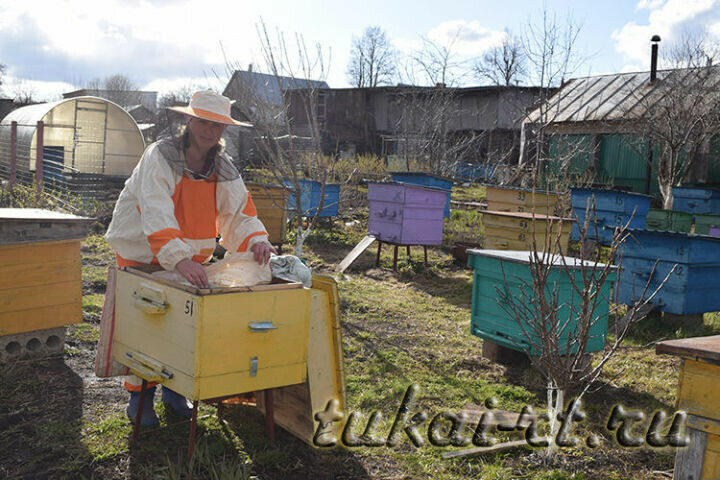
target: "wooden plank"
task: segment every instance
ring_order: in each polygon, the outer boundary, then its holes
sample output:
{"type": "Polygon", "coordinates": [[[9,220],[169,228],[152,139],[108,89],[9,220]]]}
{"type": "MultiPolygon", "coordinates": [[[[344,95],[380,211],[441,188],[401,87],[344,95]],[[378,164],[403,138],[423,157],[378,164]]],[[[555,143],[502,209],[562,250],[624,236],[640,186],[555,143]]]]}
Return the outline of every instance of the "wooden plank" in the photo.
{"type": "Polygon", "coordinates": [[[81,280],[81,258],[77,256],[44,263],[5,265],[0,264],[0,290],[24,287],[46,285],[54,283],[61,283],[81,280]]]}
{"type": "Polygon", "coordinates": [[[67,325],[80,323],[82,320],[82,306],[81,301],[75,301],[77,302],[60,305],[55,305],[12,312],[4,312],[0,313],[0,336],[58,327],[67,325]]]}
{"type": "Polygon", "coordinates": [[[720,334],[714,336],[698,337],[663,341],[656,344],[656,354],[666,354],[684,356],[697,357],[714,361],[720,361],[720,334]]]}
{"type": "Polygon", "coordinates": [[[720,478],[720,436],[716,435],[708,434],[705,451],[705,455],[702,479],[716,479],[720,478]]]}
{"type": "Polygon", "coordinates": [[[47,263],[67,258],[80,258],[80,254],[81,244],[80,240],[64,240],[60,241],[38,242],[26,244],[0,245],[0,265],[6,267],[12,265],[30,265],[47,263]]]}
{"type": "MultiPolygon", "coordinates": [[[[274,417],[276,423],[298,438],[311,445],[314,434],[314,417],[309,407],[311,401],[308,381],[301,384],[281,387],[273,389],[274,403],[274,417]]],[[[261,412],[265,413],[265,404],[263,394],[257,397],[257,407],[261,412]]]]}
{"type": "Polygon", "coordinates": [[[374,236],[370,236],[368,235],[363,238],[359,244],[354,247],[351,251],[338,265],[335,270],[335,272],[343,273],[359,256],[361,254],[376,240],[374,236]]]}
{"type": "Polygon", "coordinates": [[[687,432],[690,439],[690,446],[686,448],[678,448],[676,454],[673,480],[701,479],[706,477],[701,477],[704,462],[705,448],[707,440],[707,433],[698,431],[693,429],[688,429],[687,432]]]}
{"type": "Polygon", "coordinates": [[[678,408],[683,409],[694,415],[720,420],[720,366],[685,358],[683,365],[677,403],[678,408]]]}
{"type": "Polygon", "coordinates": [[[488,447],[478,447],[469,449],[447,452],[442,453],[442,457],[446,459],[467,456],[476,456],[489,453],[495,453],[518,447],[528,446],[527,442],[524,440],[507,442],[488,447]]]}
{"type": "Polygon", "coordinates": [[[0,291],[0,312],[10,312],[21,311],[39,308],[80,302],[82,294],[82,286],[79,280],[78,281],[59,283],[53,283],[44,285],[7,289],[0,291]]]}

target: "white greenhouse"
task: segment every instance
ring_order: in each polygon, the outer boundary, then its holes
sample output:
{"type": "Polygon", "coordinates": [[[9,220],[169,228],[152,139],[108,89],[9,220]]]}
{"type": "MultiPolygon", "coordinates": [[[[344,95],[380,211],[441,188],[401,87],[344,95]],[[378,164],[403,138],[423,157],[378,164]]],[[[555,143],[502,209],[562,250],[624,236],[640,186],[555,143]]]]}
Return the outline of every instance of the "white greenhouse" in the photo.
{"type": "Polygon", "coordinates": [[[44,122],[42,138],[43,154],[43,179],[69,180],[93,177],[128,177],[140,159],[145,146],[142,134],[133,118],[117,104],[101,98],[87,96],[67,99],[55,102],[26,106],[10,112],[0,123],[0,163],[5,170],[9,166],[11,146],[11,122],[17,122],[17,173],[35,173],[38,138],[37,121],[44,122]]]}

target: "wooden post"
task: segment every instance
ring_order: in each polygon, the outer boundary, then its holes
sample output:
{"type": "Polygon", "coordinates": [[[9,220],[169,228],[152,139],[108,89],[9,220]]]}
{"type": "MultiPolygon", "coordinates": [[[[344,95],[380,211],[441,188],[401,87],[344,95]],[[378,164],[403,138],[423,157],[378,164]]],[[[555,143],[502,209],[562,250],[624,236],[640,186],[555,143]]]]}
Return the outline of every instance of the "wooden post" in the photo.
{"type": "Polygon", "coordinates": [[[409,263],[411,260],[411,249],[409,244],[408,246],[407,244],[406,249],[408,260],[409,263]]]}
{"type": "Polygon", "coordinates": [[[428,264],[427,255],[427,246],[425,245],[423,246],[424,250],[424,264],[426,265],[428,264]]]}
{"type": "Polygon", "coordinates": [[[15,186],[16,181],[17,163],[17,122],[12,120],[11,125],[11,135],[10,158],[10,162],[9,183],[11,188],[15,186]]]}
{"type": "Polygon", "coordinates": [[[270,444],[274,444],[275,440],[274,418],[274,414],[273,393],[272,389],[266,389],[264,393],[266,420],[266,432],[270,444]]]}
{"type": "Polygon", "coordinates": [[[398,248],[398,245],[394,245],[393,262],[393,270],[396,271],[397,269],[398,248]]]}
{"type": "Polygon", "coordinates": [[[37,121],[36,138],[36,193],[38,200],[42,192],[43,186],[43,154],[44,132],[44,121],[37,121]]]}
{"type": "Polygon", "coordinates": [[[382,241],[379,241],[378,239],[378,247],[376,261],[376,266],[379,266],[380,262],[380,257],[382,245],[382,241]]]}
{"type": "Polygon", "coordinates": [[[138,437],[141,420],[146,393],[147,385],[147,381],[143,379],[142,382],[139,403],[138,409],[136,413],[136,417],[134,425],[133,433],[132,438],[132,442],[136,442],[138,437]]]}
{"type": "Polygon", "coordinates": [[[188,465],[192,458],[194,451],[196,431],[197,421],[197,413],[199,401],[194,399],[191,420],[190,433],[187,457],[188,465]]]}

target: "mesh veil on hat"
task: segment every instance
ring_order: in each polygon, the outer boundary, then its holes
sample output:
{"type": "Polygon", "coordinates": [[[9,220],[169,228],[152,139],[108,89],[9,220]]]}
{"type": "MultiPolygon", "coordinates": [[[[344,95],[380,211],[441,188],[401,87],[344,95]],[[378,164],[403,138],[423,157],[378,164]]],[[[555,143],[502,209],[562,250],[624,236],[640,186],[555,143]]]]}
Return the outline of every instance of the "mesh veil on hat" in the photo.
{"type": "Polygon", "coordinates": [[[233,125],[245,127],[252,127],[251,123],[237,121],[231,118],[231,103],[229,98],[209,90],[204,90],[194,93],[187,107],[168,107],[170,110],[188,115],[194,117],[228,125],[233,125]]]}

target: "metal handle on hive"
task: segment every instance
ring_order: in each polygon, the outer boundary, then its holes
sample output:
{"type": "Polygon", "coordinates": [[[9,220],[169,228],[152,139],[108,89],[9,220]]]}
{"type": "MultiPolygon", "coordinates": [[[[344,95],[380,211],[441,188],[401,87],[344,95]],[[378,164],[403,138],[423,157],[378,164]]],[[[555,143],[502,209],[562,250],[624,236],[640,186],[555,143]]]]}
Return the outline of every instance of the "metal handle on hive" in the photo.
{"type": "Polygon", "coordinates": [[[252,332],[265,332],[279,328],[271,323],[273,322],[257,322],[255,323],[249,323],[249,327],[252,332]]]}

